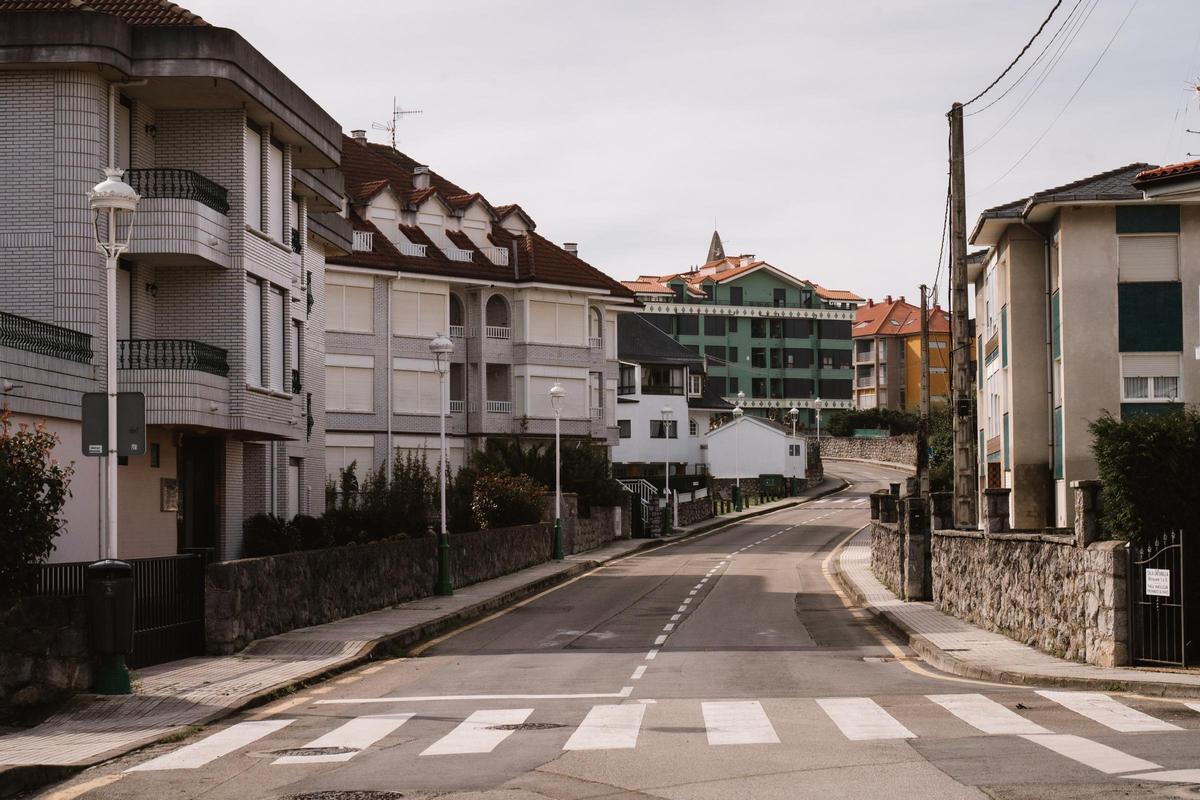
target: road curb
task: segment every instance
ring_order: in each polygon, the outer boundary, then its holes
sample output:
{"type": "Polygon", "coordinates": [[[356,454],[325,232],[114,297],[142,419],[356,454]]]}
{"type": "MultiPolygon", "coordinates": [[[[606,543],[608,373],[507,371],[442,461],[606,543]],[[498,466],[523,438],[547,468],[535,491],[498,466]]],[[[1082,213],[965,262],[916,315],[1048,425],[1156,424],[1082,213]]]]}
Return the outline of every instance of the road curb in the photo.
{"type": "Polygon", "coordinates": [[[1149,680],[1143,681],[1112,678],[1051,675],[1036,672],[1002,669],[970,663],[937,646],[922,634],[914,632],[900,617],[867,601],[857,585],[841,570],[841,554],[852,535],[839,544],[830,555],[830,571],[837,583],[855,603],[876,618],[901,637],[916,654],[932,667],[952,675],[977,680],[1021,686],[1047,686],[1059,688],[1097,690],[1107,692],[1122,692],[1173,699],[1189,699],[1200,698],[1200,686],[1189,686],[1149,680]]]}

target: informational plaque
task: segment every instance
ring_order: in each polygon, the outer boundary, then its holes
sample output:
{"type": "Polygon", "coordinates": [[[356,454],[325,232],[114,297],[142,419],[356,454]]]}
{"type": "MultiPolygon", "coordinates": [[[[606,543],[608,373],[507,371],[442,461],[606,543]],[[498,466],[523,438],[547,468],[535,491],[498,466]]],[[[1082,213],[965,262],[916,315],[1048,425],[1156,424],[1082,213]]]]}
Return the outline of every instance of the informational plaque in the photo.
{"type": "Polygon", "coordinates": [[[1154,596],[1169,597],[1171,593],[1170,586],[1170,571],[1165,569],[1159,569],[1147,568],[1145,571],[1145,578],[1144,583],[1146,596],[1154,596]]]}

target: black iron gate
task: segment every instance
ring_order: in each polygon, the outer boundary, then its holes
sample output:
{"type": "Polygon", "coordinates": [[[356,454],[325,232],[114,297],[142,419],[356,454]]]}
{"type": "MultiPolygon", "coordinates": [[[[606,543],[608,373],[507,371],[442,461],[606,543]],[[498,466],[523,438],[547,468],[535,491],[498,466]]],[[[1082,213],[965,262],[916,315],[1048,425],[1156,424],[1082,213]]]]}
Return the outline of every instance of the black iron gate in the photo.
{"type": "Polygon", "coordinates": [[[1163,533],[1145,542],[1131,544],[1129,548],[1130,628],[1131,658],[1135,665],[1166,665],[1184,667],[1200,665],[1200,643],[1196,634],[1197,624],[1200,620],[1200,602],[1197,598],[1197,588],[1188,584],[1200,578],[1196,548],[1184,545],[1188,537],[1181,532],[1172,531],[1163,533]]]}
{"type": "MultiPolygon", "coordinates": [[[[130,667],[144,667],[204,653],[204,580],[206,557],[200,553],[153,558],[124,559],[131,564],[135,599],[133,653],[129,660],[130,667]]],[[[87,562],[43,564],[36,593],[45,596],[85,596],[84,580],[87,562]]]]}

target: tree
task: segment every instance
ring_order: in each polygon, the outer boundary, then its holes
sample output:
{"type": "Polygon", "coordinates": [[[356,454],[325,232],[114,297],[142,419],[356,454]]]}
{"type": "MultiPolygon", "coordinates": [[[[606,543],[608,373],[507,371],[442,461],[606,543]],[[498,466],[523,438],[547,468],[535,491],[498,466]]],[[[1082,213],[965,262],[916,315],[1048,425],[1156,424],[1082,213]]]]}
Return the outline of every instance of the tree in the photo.
{"type": "Polygon", "coordinates": [[[60,439],[39,423],[33,426],[21,424],[14,433],[9,410],[3,409],[0,413],[0,518],[5,522],[0,527],[0,594],[19,596],[32,588],[37,575],[37,566],[47,558],[54,548],[54,541],[61,533],[64,523],[61,510],[70,494],[68,486],[73,469],[55,462],[51,452],[60,439]]]}
{"type": "Polygon", "coordinates": [[[952,491],[954,478],[953,454],[954,450],[953,433],[953,419],[949,404],[943,403],[930,404],[929,447],[931,451],[929,461],[930,487],[932,491],[952,491]]]}

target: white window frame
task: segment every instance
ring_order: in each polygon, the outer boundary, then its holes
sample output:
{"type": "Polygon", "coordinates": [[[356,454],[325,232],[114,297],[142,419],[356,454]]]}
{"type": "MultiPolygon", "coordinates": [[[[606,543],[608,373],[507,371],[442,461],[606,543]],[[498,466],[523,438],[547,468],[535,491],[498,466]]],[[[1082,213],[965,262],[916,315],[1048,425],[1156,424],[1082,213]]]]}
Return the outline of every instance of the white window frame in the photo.
{"type": "Polygon", "coordinates": [[[1182,378],[1182,354],[1175,352],[1162,352],[1158,353],[1123,353],[1120,358],[1120,396],[1122,404],[1185,402],[1182,378]],[[1174,365],[1174,374],[1149,374],[1139,375],[1126,373],[1151,372],[1147,369],[1137,369],[1132,366],[1141,357],[1169,357],[1174,365]],[[1126,379],[1131,380],[1139,379],[1144,381],[1145,397],[1130,397],[1126,391],[1126,379]],[[1156,383],[1163,379],[1175,379],[1177,392],[1173,395],[1159,392],[1156,383]]]}
{"type": "Polygon", "coordinates": [[[263,204],[262,187],[263,180],[262,167],[262,146],[263,130],[247,121],[244,130],[243,156],[244,162],[244,223],[261,232],[263,204]]]}
{"type": "Polygon", "coordinates": [[[327,388],[326,408],[331,411],[347,413],[373,413],[375,400],[374,381],[375,362],[372,356],[327,353],[325,360],[327,388]],[[371,372],[371,389],[366,407],[348,407],[345,390],[346,371],[351,369],[371,372]],[[330,378],[336,376],[338,370],[341,370],[342,389],[340,398],[333,389],[334,383],[330,378]]]}
{"type": "Polygon", "coordinates": [[[246,330],[245,363],[245,379],[247,384],[254,387],[263,388],[263,364],[264,344],[263,339],[262,294],[264,287],[262,280],[248,275],[245,281],[245,297],[244,322],[246,330]]]}

